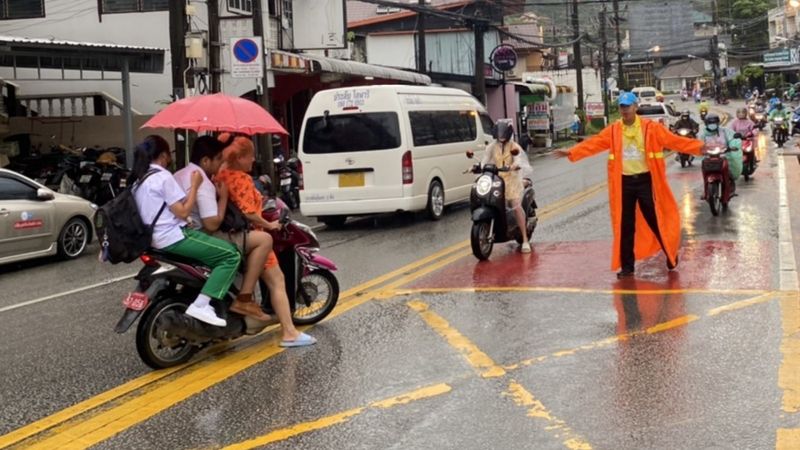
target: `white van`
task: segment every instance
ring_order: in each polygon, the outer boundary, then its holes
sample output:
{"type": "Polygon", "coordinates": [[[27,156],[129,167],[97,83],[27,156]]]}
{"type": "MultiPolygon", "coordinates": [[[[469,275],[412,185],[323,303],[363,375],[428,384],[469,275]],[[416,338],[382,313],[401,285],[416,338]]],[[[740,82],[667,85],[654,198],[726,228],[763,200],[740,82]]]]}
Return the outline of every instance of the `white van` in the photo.
{"type": "Polygon", "coordinates": [[[492,121],[481,104],[469,94],[461,90],[448,88],[395,85],[378,85],[327,90],[318,92],[311,101],[304,118],[299,145],[299,156],[303,166],[304,187],[300,194],[302,214],[332,226],[341,226],[348,216],[390,212],[425,210],[434,221],[440,218],[446,205],[468,199],[475,175],[462,173],[473,164],[465,156],[466,151],[473,151],[480,159],[487,144],[491,142],[492,121]]]}

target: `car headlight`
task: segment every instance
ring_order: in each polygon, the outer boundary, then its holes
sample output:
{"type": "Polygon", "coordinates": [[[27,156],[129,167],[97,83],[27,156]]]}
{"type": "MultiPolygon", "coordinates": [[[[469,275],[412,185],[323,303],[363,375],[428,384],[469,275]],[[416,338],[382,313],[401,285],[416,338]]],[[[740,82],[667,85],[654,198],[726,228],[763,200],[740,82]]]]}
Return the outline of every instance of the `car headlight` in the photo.
{"type": "Polygon", "coordinates": [[[487,195],[490,191],[492,187],[492,178],[488,175],[483,175],[476,181],[476,190],[479,195],[483,196],[487,195]]]}

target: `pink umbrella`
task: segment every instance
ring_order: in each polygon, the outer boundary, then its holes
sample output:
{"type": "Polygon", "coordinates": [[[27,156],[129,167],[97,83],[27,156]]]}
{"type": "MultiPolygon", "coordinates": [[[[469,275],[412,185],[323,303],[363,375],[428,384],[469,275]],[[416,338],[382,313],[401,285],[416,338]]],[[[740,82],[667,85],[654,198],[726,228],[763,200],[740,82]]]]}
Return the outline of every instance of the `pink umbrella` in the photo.
{"type": "Polygon", "coordinates": [[[219,94],[197,96],[185,98],[172,103],[160,111],[140,128],[154,128],[187,129],[197,131],[221,131],[239,133],[250,135],[261,133],[267,133],[288,134],[286,130],[275,120],[273,116],[259,105],[251,101],[242,98],[219,94]]]}

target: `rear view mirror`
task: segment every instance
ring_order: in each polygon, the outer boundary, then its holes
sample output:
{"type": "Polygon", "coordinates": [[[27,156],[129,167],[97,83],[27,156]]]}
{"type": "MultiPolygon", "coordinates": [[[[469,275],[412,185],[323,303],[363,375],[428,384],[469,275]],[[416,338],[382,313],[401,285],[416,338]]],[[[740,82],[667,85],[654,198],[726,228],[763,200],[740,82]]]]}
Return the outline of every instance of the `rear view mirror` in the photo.
{"type": "Polygon", "coordinates": [[[468,159],[472,159],[474,156],[474,152],[472,151],[468,151],[467,150],[466,155],[468,159]]]}
{"type": "Polygon", "coordinates": [[[38,200],[47,201],[52,200],[56,197],[55,196],[53,192],[47,189],[41,188],[39,188],[36,193],[36,197],[38,200]]]}
{"type": "Polygon", "coordinates": [[[519,155],[519,149],[515,147],[510,150],[512,151],[510,151],[513,156],[515,156],[519,155]]]}

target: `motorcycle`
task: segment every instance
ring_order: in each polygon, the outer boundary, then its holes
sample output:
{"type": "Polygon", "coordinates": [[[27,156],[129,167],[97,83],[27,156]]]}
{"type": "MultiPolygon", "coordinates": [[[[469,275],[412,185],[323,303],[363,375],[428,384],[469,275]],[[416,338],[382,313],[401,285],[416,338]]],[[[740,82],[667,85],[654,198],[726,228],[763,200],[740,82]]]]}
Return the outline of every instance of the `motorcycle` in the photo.
{"type": "Polygon", "coordinates": [[[788,138],[788,131],[786,122],[783,117],[776,117],[773,121],[773,139],[779,148],[782,148],[784,144],[788,138]]]}
{"type": "MultiPolygon", "coordinates": [[[[689,154],[683,153],[678,153],[676,158],[680,163],[682,168],[685,168],[687,166],[691,166],[695,156],[689,154]]],[[[685,128],[680,128],[676,130],[675,129],[675,133],[683,137],[695,138],[696,134],[693,129],[685,128]]]]}
{"type": "Polygon", "coordinates": [[[797,133],[800,133],[800,108],[798,108],[793,111],[791,121],[791,136],[793,136],[797,133]]]}
{"type": "Polygon", "coordinates": [[[762,130],[766,128],[767,122],[767,117],[763,111],[756,111],[751,119],[754,123],[756,129],[762,130]]]}
{"type": "MultiPolygon", "coordinates": [[[[750,180],[757,166],[755,147],[754,140],[754,136],[752,133],[748,133],[742,140],[743,168],[742,173],[746,182],[750,180]]],[[[734,136],[735,138],[742,139],[742,137],[738,132],[734,136]]]]}
{"type": "Polygon", "coordinates": [[[299,190],[303,188],[302,170],[302,166],[297,158],[284,159],[283,154],[273,159],[278,175],[279,173],[280,196],[289,207],[293,211],[300,207],[300,203],[299,190]]]}
{"type": "MultiPolygon", "coordinates": [[[[271,324],[231,312],[219,302],[212,302],[217,311],[227,322],[226,327],[218,327],[204,323],[184,314],[187,307],[196,297],[211,271],[198,261],[151,249],[141,256],[144,266],[135,278],[137,282],[136,288],[123,301],[125,311],[115,327],[116,333],[124,333],[139,319],[136,331],[136,347],[141,360],[150,367],[156,369],[171,367],[184,363],[200,350],[215,343],[258,333],[271,324]]],[[[309,227],[290,219],[288,208],[273,200],[268,200],[261,215],[271,221],[276,217],[284,227],[274,234],[274,248],[284,275],[294,323],[300,325],[314,324],[328,316],[338,302],[339,290],[338,281],[332,272],[337,269],[334,263],[318,254],[319,242],[309,227]]],[[[269,291],[261,285],[261,307],[269,312],[269,291]]],[[[225,304],[230,304],[239,291],[235,284],[229,291],[225,304]]]]}
{"type": "MultiPolygon", "coordinates": [[[[477,162],[468,172],[480,175],[476,180],[472,188],[470,196],[470,209],[473,223],[470,236],[472,252],[480,260],[487,260],[491,254],[494,243],[500,243],[514,240],[522,244],[522,235],[517,223],[513,209],[507,206],[505,198],[505,183],[499,173],[512,171],[507,167],[498,167],[493,164],[488,164],[482,167],[477,162]]],[[[526,229],[527,235],[530,240],[538,223],[536,212],[537,205],[535,199],[535,191],[526,179],[521,202],[526,219],[526,229]]],[[[473,152],[468,151],[466,156],[470,159],[474,158],[473,152]]],[[[517,155],[515,148],[511,153],[517,155]]]]}
{"type": "Polygon", "coordinates": [[[728,149],[717,146],[713,147],[706,147],[705,152],[705,156],[701,164],[704,183],[704,194],[702,198],[708,202],[712,215],[718,216],[721,211],[727,211],[729,202],[734,195],[735,191],[735,184],[731,178],[727,159],[722,155],[728,149]]]}
{"type": "Polygon", "coordinates": [[[682,92],[681,95],[681,100],[682,102],[686,102],[688,98],[688,94],[686,92],[682,92]]]}

